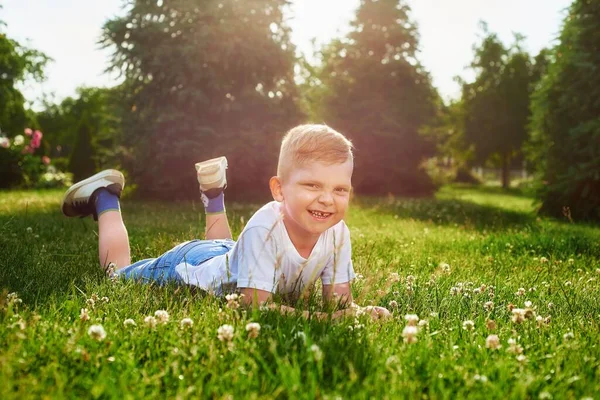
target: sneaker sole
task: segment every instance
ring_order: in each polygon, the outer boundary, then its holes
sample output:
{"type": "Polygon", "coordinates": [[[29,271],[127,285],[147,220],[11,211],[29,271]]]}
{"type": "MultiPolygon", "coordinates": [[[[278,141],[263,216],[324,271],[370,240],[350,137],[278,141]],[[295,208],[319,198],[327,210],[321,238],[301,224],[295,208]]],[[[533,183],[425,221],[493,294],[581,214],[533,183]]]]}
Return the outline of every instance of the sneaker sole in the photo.
{"type": "Polygon", "coordinates": [[[118,183],[114,183],[107,186],[106,187],[110,192],[116,195],[120,198],[123,189],[125,185],[124,178],[121,172],[116,170],[109,169],[100,172],[94,175],[71,186],[66,192],[62,200],[61,205],[61,210],[64,215],[69,217],[74,216],[67,213],[65,209],[65,202],[69,195],[77,190],[83,186],[96,181],[107,178],[112,177],[119,179],[123,181],[123,186],[119,185],[118,183]]]}
{"type": "Polygon", "coordinates": [[[226,171],[228,164],[226,157],[223,156],[194,164],[198,175],[202,174],[202,179],[210,182],[208,183],[200,184],[203,191],[212,189],[217,188],[221,186],[221,180],[225,180],[222,185],[225,186],[226,184],[226,176],[221,176],[221,170],[223,166],[226,171]],[[216,184],[219,186],[214,186],[216,184]]]}

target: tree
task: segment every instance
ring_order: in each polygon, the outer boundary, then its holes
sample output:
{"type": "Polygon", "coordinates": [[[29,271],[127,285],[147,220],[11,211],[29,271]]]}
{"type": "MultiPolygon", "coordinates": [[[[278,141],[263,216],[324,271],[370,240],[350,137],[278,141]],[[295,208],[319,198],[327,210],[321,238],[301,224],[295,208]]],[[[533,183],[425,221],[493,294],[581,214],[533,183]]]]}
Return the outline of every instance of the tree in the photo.
{"type": "Polygon", "coordinates": [[[540,212],[556,216],[563,214],[570,219],[600,221],[600,118],[600,51],[600,29],[600,2],[585,0],[575,0],[571,6],[562,27],[560,42],[551,52],[552,63],[548,65],[546,73],[533,97],[532,106],[531,136],[532,150],[530,157],[536,164],[540,186],[537,193],[541,203],[540,212]]]}
{"type": "Polygon", "coordinates": [[[474,48],[475,56],[471,66],[477,76],[472,83],[463,82],[462,93],[465,143],[473,146],[475,161],[479,163],[490,161],[502,169],[502,186],[507,189],[510,184],[509,171],[514,162],[522,160],[522,148],[527,136],[527,126],[530,115],[529,104],[531,93],[534,87],[534,67],[528,54],[522,48],[523,36],[515,34],[515,43],[507,49],[494,33],[488,32],[486,24],[482,22],[483,38],[480,44],[474,48]]]}
{"type": "Polygon", "coordinates": [[[419,134],[419,130],[436,115],[441,102],[428,74],[417,60],[418,40],[417,27],[409,18],[410,8],[404,1],[392,0],[382,0],[378,1],[362,0],[352,25],[352,31],[343,39],[335,40],[322,50],[322,64],[317,71],[318,80],[312,86],[322,86],[321,93],[310,92],[315,101],[316,111],[324,121],[349,136],[356,148],[356,166],[353,183],[358,193],[381,194],[393,193],[409,195],[422,195],[431,193],[433,186],[429,178],[418,166],[426,156],[433,152],[433,147],[419,134]]]}
{"type": "Polygon", "coordinates": [[[25,108],[25,99],[23,95],[17,88],[17,84],[29,79],[40,81],[44,80],[43,68],[50,59],[41,52],[21,45],[16,41],[8,38],[1,28],[6,25],[0,20],[0,128],[3,132],[7,132],[13,136],[21,134],[30,121],[30,116],[25,108]]]}
{"type": "Polygon", "coordinates": [[[92,175],[96,172],[95,151],[92,139],[94,133],[88,117],[85,114],[80,121],[77,128],[77,137],[74,148],[69,161],[69,170],[73,172],[73,177],[74,181],[79,181],[92,175]]]}
{"type": "Polygon", "coordinates": [[[125,75],[126,109],[123,120],[124,144],[131,152],[122,161],[143,195],[159,198],[197,197],[193,163],[223,154],[231,159],[228,179],[230,186],[228,197],[267,197],[268,189],[266,183],[275,170],[278,144],[283,133],[300,120],[293,70],[296,59],[282,11],[288,2],[284,0],[225,0],[218,2],[199,2],[192,0],[174,0],[162,2],[135,0],[126,16],[108,21],[104,26],[103,43],[115,49],[112,66],[125,75]]]}

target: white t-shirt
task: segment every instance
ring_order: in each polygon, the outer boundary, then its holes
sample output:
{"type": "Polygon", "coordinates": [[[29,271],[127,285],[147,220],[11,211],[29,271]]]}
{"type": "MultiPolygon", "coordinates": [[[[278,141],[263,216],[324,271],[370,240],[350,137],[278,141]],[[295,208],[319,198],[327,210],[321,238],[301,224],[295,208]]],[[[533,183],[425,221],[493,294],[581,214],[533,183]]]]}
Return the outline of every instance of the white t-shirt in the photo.
{"type": "Polygon", "coordinates": [[[350,232],[343,220],[321,234],[309,257],[305,258],[300,255],[292,243],[285,227],[281,210],[281,203],[273,201],[264,206],[251,217],[234,246],[228,253],[214,257],[198,265],[191,265],[184,262],[176,266],[176,271],[185,282],[216,294],[223,294],[223,285],[231,285],[237,283],[237,288],[254,288],[274,293],[288,294],[294,292],[298,293],[302,290],[311,286],[320,277],[324,285],[350,282],[355,277],[351,257],[350,232]]]}

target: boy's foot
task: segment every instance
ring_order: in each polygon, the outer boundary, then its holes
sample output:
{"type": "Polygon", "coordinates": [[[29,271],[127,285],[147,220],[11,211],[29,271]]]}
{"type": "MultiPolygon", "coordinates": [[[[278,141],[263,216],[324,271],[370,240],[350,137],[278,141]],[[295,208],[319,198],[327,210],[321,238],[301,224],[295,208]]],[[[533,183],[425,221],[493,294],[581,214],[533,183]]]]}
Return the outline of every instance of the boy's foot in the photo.
{"type": "Polygon", "coordinates": [[[71,186],[66,192],[63,199],[61,207],[63,214],[69,217],[84,217],[88,215],[95,215],[96,211],[94,201],[94,193],[101,188],[105,188],[111,193],[120,198],[121,193],[124,187],[125,182],[123,174],[116,170],[109,169],[96,174],[71,186]]]}
{"type": "Polygon", "coordinates": [[[200,185],[200,190],[207,198],[211,199],[217,197],[227,187],[226,170],[228,165],[226,157],[223,156],[194,164],[197,172],[197,178],[200,185]]]}

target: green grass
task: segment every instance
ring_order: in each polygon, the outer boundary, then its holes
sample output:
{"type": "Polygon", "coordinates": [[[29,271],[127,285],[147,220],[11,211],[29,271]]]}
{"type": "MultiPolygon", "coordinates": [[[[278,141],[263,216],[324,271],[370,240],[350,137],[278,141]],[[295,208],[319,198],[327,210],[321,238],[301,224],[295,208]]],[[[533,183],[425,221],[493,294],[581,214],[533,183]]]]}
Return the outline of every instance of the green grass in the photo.
{"type": "MultiPolygon", "coordinates": [[[[505,195],[501,190],[446,187],[433,199],[355,198],[347,219],[353,236],[354,268],[359,277],[352,286],[358,304],[386,305],[395,300],[393,320],[383,323],[352,319],[336,323],[315,321],[258,310],[248,312],[226,308],[226,302],[183,287],[161,287],[105,279],[97,266],[96,225],[91,219],[65,219],[58,210],[61,192],[0,192],[0,289],[5,291],[0,298],[0,398],[77,397],[344,398],[571,398],[594,397],[600,392],[599,278],[600,228],[535,217],[533,200],[515,191],[505,195]],[[512,322],[508,304],[521,308],[530,300],[537,316],[550,317],[550,322],[539,327],[535,319],[519,324],[512,322]],[[415,314],[429,322],[419,330],[417,344],[403,343],[404,314],[415,314]],[[144,318],[160,309],[169,311],[170,321],[153,329],[145,326],[144,318]],[[232,347],[218,340],[216,330],[225,323],[235,327],[232,347]],[[95,341],[87,334],[91,324],[102,324],[108,336],[102,341],[95,341]],[[249,321],[261,323],[259,337],[250,340],[244,328],[249,321]],[[498,334],[502,347],[497,350],[486,349],[486,336],[498,334]],[[195,321],[192,329],[181,329],[178,322],[187,316],[195,321]],[[511,337],[522,347],[522,357],[509,350],[511,337]],[[23,303],[6,302],[8,292],[17,292],[23,303]],[[88,306],[90,321],[80,321],[80,309],[88,306]],[[92,310],[85,302],[95,294],[99,299],[92,310]],[[474,321],[474,331],[463,330],[464,320],[474,321]],[[122,322],[131,317],[138,326],[127,329],[122,322]],[[486,319],[494,320],[498,327],[491,332],[486,326],[486,319]],[[416,277],[411,290],[407,288],[408,275],[416,277]],[[483,308],[487,301],[495,302],[491,312],[483,308]],[[321,358],[310,347],[319,346],[321,358]],[[442,266],[445,262],[451,267],[447,273],[442,266]],[[477,293],[483,283],[488,288],[477,293]]],[[[157,256],[183,240],[202,237],[204,219],[200,203],[165,204],[125,200],[122,205],[130,236],[134,260],[157,256]]],[[[236,236],[259,205],[228,205],[228,213],[236,236]]]]}

